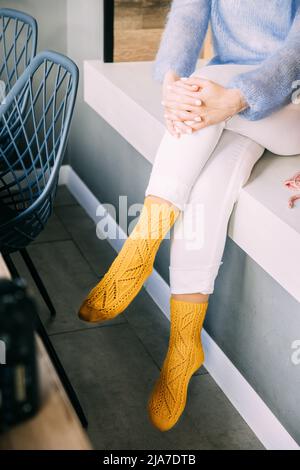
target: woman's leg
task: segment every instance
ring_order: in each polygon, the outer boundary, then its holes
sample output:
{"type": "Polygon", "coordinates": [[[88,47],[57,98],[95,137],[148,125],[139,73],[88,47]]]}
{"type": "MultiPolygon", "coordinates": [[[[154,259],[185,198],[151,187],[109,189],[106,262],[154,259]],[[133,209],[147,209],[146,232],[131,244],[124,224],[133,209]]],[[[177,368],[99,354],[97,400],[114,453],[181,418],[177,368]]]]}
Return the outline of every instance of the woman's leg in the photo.
{"type": "Polygon", "coordinates": [[[168,351],[159,377],[149,400],[148,408],[151,421],[161,430],[168,430],[177,422],[185,408],[188,386],[191,376],[204,361],[200,332],[205,318],[208,297],[213,291],[215,279],[220,265],[226,238],[228,221],[241,187],[246,183],[254,165],[264,152],[264,148],[248,138],[225,130],[217,146],[193,187],[189,200],[176,224],[172,239],[170,275],[171,287],[171,329],[168,351]]]}
{"type": "Polygon", "coordinates": [[[81,319],[91,322],[98,322],[113,318],[124,311],[137,294],[147,278],[151,274],[155,257],[161,242],[174,223],[180,211],[184,206],[189,197],[192,187],[219,140],[224,128],[224,122],[216,126],[212,126],[192,135],[182,136],[179,140],[166,133],[162,141],[157,154],[147,191],[144,206],[139,221],[131,234],[124,244],[121,251],[104,277],[100,282],[90,293],[80,308],[79,315],[81,319]]]}
{"type": "Polygon", "coordinates": [[[253,167],[264,152],[264,148],[247,137],[225,130],[216,148],[194,186],[191,192],[188,203],[176,224],[171,242],[170,275],[171,293],[175,296],[199,293],[207,295],[213,293],[215,280],[220,266],[226,240],[228,222],[235,202],[243,185],[247,182],[253,167]]]}
{"type": "Polygon", "coordinates": [[[220,124],[208,127],[191,135],[182,135],[180,139],[176,139],[166,132],[159,147],[153,166],[149,182],[145,194],[147,196],[155,196],[170,202],[182,211],[189,198],[191,190],[207,161],[210,157],[220,139],[226,123],[220,123],[220,124]]]}

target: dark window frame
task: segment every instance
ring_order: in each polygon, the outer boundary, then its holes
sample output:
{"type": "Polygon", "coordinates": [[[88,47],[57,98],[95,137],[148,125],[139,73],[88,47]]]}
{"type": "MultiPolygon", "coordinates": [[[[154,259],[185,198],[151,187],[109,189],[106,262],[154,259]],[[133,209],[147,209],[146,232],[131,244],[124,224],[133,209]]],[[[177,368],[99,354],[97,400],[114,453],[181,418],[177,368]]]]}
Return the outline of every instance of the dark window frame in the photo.
{"type": "Polygon", "coordinates": [[[114,62],[114,0],[104,0],[103,4],[104,28],[104,36],[103,40],[104,46],[103,56],[104,62],[114,62]]]}

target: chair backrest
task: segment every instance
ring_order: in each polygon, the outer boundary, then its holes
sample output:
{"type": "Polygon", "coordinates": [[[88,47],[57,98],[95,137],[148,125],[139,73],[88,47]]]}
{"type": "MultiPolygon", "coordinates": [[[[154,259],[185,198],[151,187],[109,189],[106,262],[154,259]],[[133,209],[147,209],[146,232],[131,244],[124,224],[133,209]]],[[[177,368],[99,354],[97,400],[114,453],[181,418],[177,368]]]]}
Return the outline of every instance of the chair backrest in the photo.
{"type": "Polygon", "coordinates": [[[0,9],[0,98],[1,102],[4,95],[10,91],[36,54],[38,29],[36,20],[31,16],[13,9],[0,9]]]}
{"type": "MultiPolygon", "coordinates": [[[[65,152],[78,86],[78,68],[71,60],[64,56],[50,51],[46,51],[36,56],[6,98],[5,103],[0,106],[0,122],[4,132],[8,137],[0,148],[0,206],[8,208],[14,220],[5,221],[6,228],[12,225],[15,229],[18,224],[22,224],[22,230],[26,232],[24,225],[28,224],[29,238],[33,239],[42,229],[52,211],[52,205],[56,189],[60,166],[65,152]],[[29,94],[25,110],[21,113],[20,104],[25,94],[29,94]],[[18,117],[18,126],[14,125],[16,121],[15,115],[18,117]]],[[[3,235],[0,221],[0,250],[3,242],[3,235]]]]}

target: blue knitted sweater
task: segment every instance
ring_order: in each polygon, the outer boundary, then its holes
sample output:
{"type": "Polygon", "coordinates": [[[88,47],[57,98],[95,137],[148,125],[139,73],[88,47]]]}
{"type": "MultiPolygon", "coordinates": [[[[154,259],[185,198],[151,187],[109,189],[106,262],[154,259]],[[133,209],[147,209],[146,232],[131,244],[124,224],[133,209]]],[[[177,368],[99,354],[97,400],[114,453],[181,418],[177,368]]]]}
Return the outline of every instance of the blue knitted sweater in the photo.
{"type": "Polygon", "coordinates": [[[258,64],[257,68],[249,72],[243,73],[235,77],[228,86],[240,89],[248,102],[249,108],[241,113],[246,118],[250,120],[258,120],[267,116],[291,101],[291,96],[295,89],[295,82],[300,79],[300,0],[173,0],[159,50],[154,65],[154,77],[160,81],[168,70],[174,70],[181,76],[189,76],[195,69],[196,64],[209,24],[211,23],[215,56],[209,63],[214,64],[258,64]]]}

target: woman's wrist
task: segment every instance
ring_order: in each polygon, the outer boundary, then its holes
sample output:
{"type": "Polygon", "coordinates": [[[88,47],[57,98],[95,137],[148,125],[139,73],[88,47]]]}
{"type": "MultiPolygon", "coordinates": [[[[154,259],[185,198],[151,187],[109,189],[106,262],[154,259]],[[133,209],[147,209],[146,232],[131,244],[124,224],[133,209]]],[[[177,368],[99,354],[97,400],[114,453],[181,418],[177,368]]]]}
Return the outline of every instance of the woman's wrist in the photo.
{"type": "Polygon", "coordinates": [[[233,89],[228,89],[228,91],[230,95],[231,102],[233,103],[233,110],[232,115],[238,114],[239,113],[247,109],[249,106],[242,92],[237,88],[231,88],[233,89]]]}
{"type": "Polygon", "coordinates": [[[180,78],[176,72],[172,70],[168,70],[170,71],[167,71],[164,77],[164,83],[167,83],[176,81],[180,79],[180,78]]]}

